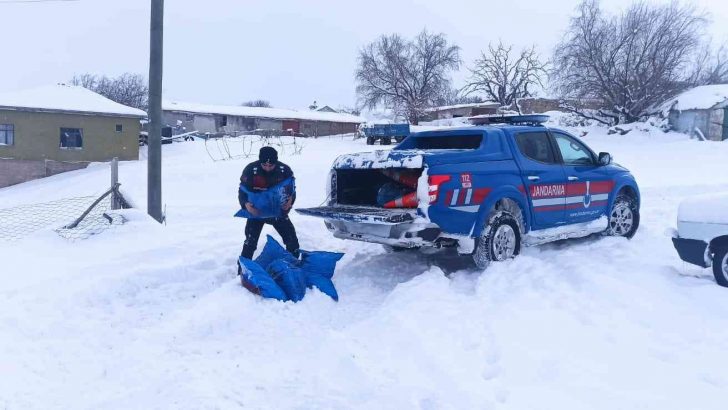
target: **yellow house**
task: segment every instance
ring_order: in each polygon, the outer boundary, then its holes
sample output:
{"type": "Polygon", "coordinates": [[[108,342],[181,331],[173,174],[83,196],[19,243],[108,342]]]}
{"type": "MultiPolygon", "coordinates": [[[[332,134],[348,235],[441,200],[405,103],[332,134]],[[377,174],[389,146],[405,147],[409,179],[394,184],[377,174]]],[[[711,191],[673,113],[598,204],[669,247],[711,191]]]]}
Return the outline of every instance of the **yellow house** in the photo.
{"type": "Polygon", "coordinates": [[[82,87],[59,84],[54,86],[44,87],[12,93],[0,94],[0,158],[20,160],[50,160],[66,162],[84,162],[107,161],[116,156],[121,160],[138,160],[138,141],[140,130],[140,120],[148,115],[144,111],[119,104],[82,87]]]}

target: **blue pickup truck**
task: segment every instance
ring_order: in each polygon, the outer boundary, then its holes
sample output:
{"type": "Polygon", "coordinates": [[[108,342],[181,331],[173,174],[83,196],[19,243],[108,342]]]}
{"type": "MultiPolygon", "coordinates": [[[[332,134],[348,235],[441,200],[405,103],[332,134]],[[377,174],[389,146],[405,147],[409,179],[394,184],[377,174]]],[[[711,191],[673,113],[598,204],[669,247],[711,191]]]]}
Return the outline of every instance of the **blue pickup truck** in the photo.
{"type": "Polygon", "coordinates": [[[296,210],[301,214],[323,218],[327,228],[338,238],[380,243],[396,250],[423,247],[456,247],[461,255],[470,255],[478,267],[484,269],[493,261],[500,261],[517,256],[522,246],[536,245],[557,240],[586,236],[598,232],[631,238],[639,226],[640,195],[636,181],[627,169],[613,163],[609,153],[596,154],[579,139],[564,131],[544,126],[547,116],[507,116],[489,120],[488,125],[414,133],[391,150],[343,155],[336,160],[328,177],[328,197],[326,206],[296,210]]]}

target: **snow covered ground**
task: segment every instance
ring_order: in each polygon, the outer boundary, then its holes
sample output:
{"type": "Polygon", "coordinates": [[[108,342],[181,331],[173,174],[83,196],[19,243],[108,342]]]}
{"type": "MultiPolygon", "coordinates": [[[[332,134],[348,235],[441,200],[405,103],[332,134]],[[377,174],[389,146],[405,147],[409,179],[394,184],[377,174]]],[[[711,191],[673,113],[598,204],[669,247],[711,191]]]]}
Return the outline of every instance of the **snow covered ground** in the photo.
{"type": "MultiPolygon", "coordinates": [[[[242,245],[244,220],[231,218],[237,207],[237,180],[247,160],[212,162],[201,141],[164,146],[164,197],[168,224],[160,226],[145,217],[146,161],[121,163],[122,190],[139,208],[124,212],[130,222],[84,241],[68,242],[48,229],[16,243],[0,243],[0,407],[9,409],[90,408],[239,408],[606,409],[723,409],[728,388],[728,290],[716,285],[709,271],[681,263],[666,232],[674,226],[679,201],[691,195],[728,190],[728,143],[690,141],[683,135],[634,131],[624,136],[609,135],[596,127],[584,138],[596,151],[608,151],[635,174],[643,193],[642,224],[634,239],[592,237],[525,249],[520,257],[479,272],[458,265],[451,260],[417,252],[389,254],[377,245],[333,239],[319,220],[292,214],[303,248],[346,252],[334,278],[341,298],[339,304],[312,290],[300,304],[262,300],[241,288],[234,266],[242,245]]],[[[101,165],[0,190],[1,208],[103,192],[109,180],[108,165],[101,165]]],[[[315,206],[324,201],[324,176],[337,154],[371,149],[361,141],[326,138],[308,141],[302,155],[281,158],[296,171],[299,194],[297,207],[315,206]]]]}

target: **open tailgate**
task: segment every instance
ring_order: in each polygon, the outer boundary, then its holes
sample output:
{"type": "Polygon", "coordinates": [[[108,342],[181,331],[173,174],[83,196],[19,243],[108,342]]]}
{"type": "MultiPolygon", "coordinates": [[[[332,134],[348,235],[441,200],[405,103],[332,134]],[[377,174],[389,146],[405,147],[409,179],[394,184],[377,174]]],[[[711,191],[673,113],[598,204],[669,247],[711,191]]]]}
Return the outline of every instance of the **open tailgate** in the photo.
{"type": "Polygon", "coordinates": [[[375,207],[337,205],[339,206],[327,206],[311,208],[300,208],[295,210],[300,214],[332,220],[338,220],[354,222],[392,225],[402,223],[409,222],[415,219],[416,213],[416,209],[386,209],[375,207]]]}

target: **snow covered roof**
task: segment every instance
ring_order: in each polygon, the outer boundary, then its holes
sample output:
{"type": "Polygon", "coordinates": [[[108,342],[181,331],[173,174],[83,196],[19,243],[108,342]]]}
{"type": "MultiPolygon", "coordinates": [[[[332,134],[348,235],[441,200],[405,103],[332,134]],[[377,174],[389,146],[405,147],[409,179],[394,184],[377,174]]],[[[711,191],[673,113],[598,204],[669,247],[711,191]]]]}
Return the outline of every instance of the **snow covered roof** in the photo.
{"type": "Polygon", "coordinates": [[[665,110],[673,109],[679,111],[718,108],[717,105],[728,102],[728,84],[718,84],[714,85],[709,85],[699,86],[686,91],[671,99],[665,102],[661,107],[665,110]]]}
{"type": "Polygon", "coordinates": [[[166,101],[163,104],[163,111],[174,111],[192,113],[228,115],[232,116],[256,118],[283,119],[321,121],[344,123],[361,123],[365,122],[364,118],[350,114],[325,112],[309,110],[298,111],[289,109],[258,107],[211,105],[166,101]]]}
{"type": "Polygon", "coordinates": [[[498,102],[490,101],[485,102],[477,103],[472,103],[460,104],[445,106],[433,107],[426,110],[431,112],[434,111],[441,111],[454,109],[465,108],[491,108],[495,107],[496,108],[501,106],[498,102]]]}
{"type": "Polygon", "coordinates": [[[98,114],[118,116],[141,117],[148,116],[144,111],[117,103],[83,87],[61,84],[47,86],[7,93],[0,93],[0,109],[63,112],[90,114],[98,114]]]}

